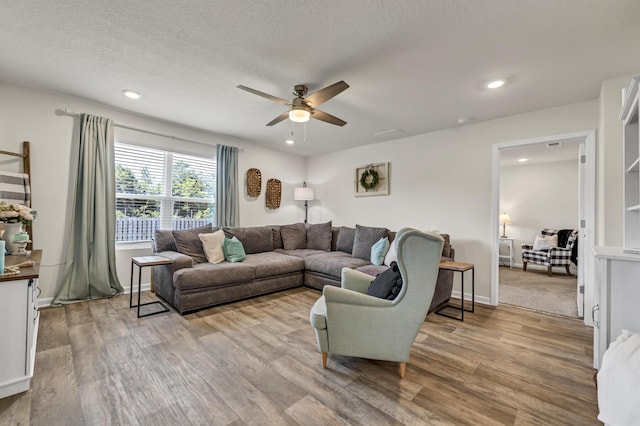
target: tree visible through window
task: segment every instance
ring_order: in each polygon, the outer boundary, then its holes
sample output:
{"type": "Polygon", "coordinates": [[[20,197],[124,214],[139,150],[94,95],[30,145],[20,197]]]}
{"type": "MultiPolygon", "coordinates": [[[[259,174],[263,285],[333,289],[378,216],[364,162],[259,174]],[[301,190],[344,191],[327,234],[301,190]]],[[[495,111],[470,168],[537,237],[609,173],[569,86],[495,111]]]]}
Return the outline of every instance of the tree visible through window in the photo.
{"type": "Polygon", "coordinates": [[[156,229],[187,229],[213,223],[215,215],[215,199],[216,165],[214,158],[198,157],[147,148],[116,142],[115,147],[116,211],[116,242],[150,240],[156,229]]]}

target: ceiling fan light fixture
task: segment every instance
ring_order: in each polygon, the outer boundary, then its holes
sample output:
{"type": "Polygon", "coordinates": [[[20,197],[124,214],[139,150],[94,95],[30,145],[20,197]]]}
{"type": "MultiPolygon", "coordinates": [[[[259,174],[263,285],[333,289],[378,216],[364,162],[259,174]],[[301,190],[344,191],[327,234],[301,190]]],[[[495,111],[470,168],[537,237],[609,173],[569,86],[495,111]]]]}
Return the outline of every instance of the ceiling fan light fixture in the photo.
{"type": "Polygon", "coordinates": [[[296,107],[294,106],[289,112],[289,119],[294,122],[299,123],[303,123],[308,122],[310,117],[310,113],[306,108],[302,107],[296,107]]]}

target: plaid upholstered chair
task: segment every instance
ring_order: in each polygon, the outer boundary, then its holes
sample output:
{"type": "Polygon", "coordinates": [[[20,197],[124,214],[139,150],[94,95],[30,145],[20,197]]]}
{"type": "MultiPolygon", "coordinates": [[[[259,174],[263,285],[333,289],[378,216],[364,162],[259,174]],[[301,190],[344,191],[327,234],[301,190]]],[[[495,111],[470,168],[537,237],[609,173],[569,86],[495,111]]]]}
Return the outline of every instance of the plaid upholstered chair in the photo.
{"type": "Polygon", "coordinates": [[[565,267],[567,274],[571,276],[570,269],[570,265],[573,261],[577,266],[577,244],[578,230],[563,230],[543,229],[540,236],[536,237],[536,242],[533,244],[522,244],[522,251],[523,271],[527,271],[527,263],[539,264],[547,267],[548,276],[552,276],[552,267],[565,267]]]}

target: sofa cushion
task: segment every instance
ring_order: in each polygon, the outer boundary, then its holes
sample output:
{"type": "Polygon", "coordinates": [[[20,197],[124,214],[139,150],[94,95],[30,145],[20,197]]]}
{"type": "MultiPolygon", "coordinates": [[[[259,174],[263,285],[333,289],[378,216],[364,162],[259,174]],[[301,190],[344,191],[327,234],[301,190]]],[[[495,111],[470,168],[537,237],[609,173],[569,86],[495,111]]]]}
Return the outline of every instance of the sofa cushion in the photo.
{"type": "Polygon", "coordinates": [[[451,257],[451,252],[450,239],[449,234],[439,234],[445,241],[443,247],[442,256],[447,257],[451,257]]]}
{"type": "Polygon", "coordinates": [[[243,263],[254,266],[255,268],[255,278],[262,278],[304,271],[304,260],[298,257],[290,256],[280,253],[272,251],[273,252],[268,252],[252,254],[247,255],[247,256],[243,263]]]}
{"type": "Polygon", "coordinates": [[[332,234],[331,229],[331,221],[320,224],[308,224],[306,228],[306,248],[318,250],[330,251],[332,234]]]}
{"type": "Polygon", "coordinates": [[[379,228],[356,225],[356,228],[352,253],[353,257],[369,260],[371,256],[371,249],[374,244],[382,238],[387,236],[387,228],[379,228]]]}
{"type": "Polygon", "coordinates": [[[337,242],[339,234],[340,228],[341,227],[333,227],[332,225],[331,231],[332,235],[331,246],[331,251],[337,251],[337,242]]]}
{"type": "Polygon", "coordinates": [[[352,254],[355,235],[355,229],[347,227],[340,227],[338,236],[336,244],[336,250],[352,254]]]}
{"type": "Polygon", "coordinates": [[[283,246],[282,239],[280,231],[280,226],[271,226],[272,231],[273,249],[281,249],[285,248],[283,246]]]}
{"type": "Polygon", "coordinates": [[[246,253],[249,254],[265,252],[273,250],[273,236],[271,227],[265,227],[246,227],[224,228],[225,234],[228,238],[236,237],[242,244],[246,253]]]}
{"type": "Polygon", "coordinates": [[[283,245],[284,250],[306,249],[306,229],[304,223],[295,223],[297,224],[286,225],[280,226],[280,232],[282,239],[283,245]]]}
{"type": "Polygon", "coordinates": [[[225,260],[225,257],[223,247],[225,236],[224,232],[222,230],[218,230],[212,233],[198,234],[203,246],[204,253],[210,263],[219,263],[225,260]]]}
{"type": "Polygon", "coordinates": [[[322,250],[303,249],[291,250],[278,249],[273,251],[290,256],[296,256],[294,257],[304,258],[308,256],[325,253],[327,253],[326,251],[322,250]]]}
{"type": "Polygon", "coordinates": [[[370,265],[366,265],[356,268],[357,271],[365,273],[374,277],[388,269],[388,266],[384,265],[377,266],[372,264],[368,264],[370,265]]]}
{"type": "Polygon", "coordinates": [[[213,264],[207,262],[195,265],[191,268],[180,269],[173,274],[173,287],[182,291],[187,290],[234,285],[238,283],[244,283],[252,281],[255,277],[255,267],[241,262],[232,263],[228,262],[213,264]]]}
{"type": "Polygon", "coordinates": [[[178,251],[175,242],[172,231],[170,230],[155,230],[153,240],[154,246],[153,251],[157,253],[157,252],[168,251],[178,251]]]}
{"type": "Polygon", "coordinates": [[[203,249],[202,243],[197,234],[213,233],[212,225],[207,225],[202,227],[184,230],[175,230],[171,232],[174,238],[177,251],[193,258],[195,263],[199,263],[208,262],[203,249]]]}
{"type": "Polygon", "coordinates": [[[243,261],[246,257],[246,253],[241,242],[235,236],[231,238],[225,238],[223,245],[223,249],[225,260],[228,262],[239,262],[243,261]]]}
{"type": "Polygon", "coordinates": [[[342,268],[347,267],[353,269],[369,264],[369,262],[359,258],[355,258],[348,254],[340,251],[336,252],[326,252],[308,256],[304,258],[306,271],[315,272],[331,276],[339,280],[341,276],[342,268]]]}

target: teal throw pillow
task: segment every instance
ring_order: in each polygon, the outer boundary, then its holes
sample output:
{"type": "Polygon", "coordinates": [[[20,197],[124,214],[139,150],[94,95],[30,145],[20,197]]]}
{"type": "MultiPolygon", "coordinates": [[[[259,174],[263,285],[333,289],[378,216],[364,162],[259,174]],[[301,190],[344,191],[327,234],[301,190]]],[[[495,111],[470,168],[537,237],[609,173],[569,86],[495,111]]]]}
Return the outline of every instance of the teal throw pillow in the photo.
{"type": "Polygon", "coordinates": [[[223,249],[225,260],[229,262],[241,262],[246,258],[246,254],[243,245],[235,236],[230,239],[229,238],[225,238],[223,246],[223,249]]]}
{"type": "Polygon", "coordinates": [[[388,238],[384,237],[375,243],[371,248],[371,257],[370,262],[375,265],[378,266],[382,265],[390,245],[388,238]]]}

